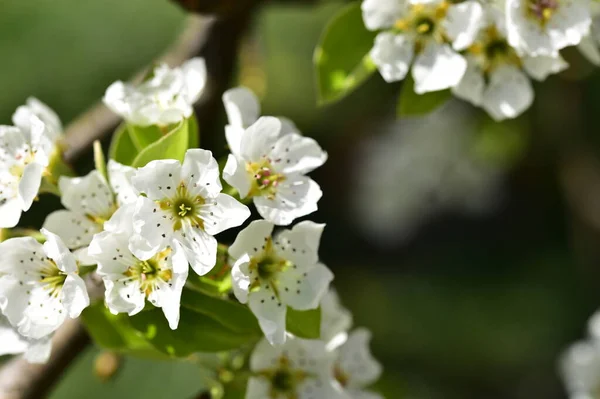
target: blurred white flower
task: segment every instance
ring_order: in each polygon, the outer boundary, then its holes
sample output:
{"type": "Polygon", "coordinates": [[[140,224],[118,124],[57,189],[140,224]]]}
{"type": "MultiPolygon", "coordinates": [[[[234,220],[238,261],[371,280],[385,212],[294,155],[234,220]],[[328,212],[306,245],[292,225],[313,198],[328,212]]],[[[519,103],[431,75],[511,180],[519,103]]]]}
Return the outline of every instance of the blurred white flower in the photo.
{"type": "Polygon", "coordinates": [[[351,333],[346,343],[344,344],[335,351],[336,357],[333,367],[335,377],[338,382],[344,389],[350,398],[355,399],[384,399],[381,395],[366,390],[364,389],[378,380],[382,372],[382,366],[372,355],[369,347],[371,338],[371,333],[367,330],[363,328],[358,328],[351,333]]]}
{"type": "Polygon", "coordinates": [[[250,308],[257,318],[268,341],[273,344],[282,344],[285,340],[287,306],[299,310],[317,309],[333,278],[333,273],[324,265],[319,263],[318,252],[320,240],[324,225],[311,222],[302,222],[296,225],[290,230],[285,230],[273,237],[272,234],[274,225],[266,221],[261,220],[253,222],[239,233],[235,241],[229,248],[229,253],[235,261],[232,271],[232,281],[234,294],[241,303],[248,303],[250,308]]]}
{"type": "Polygon", "coordinates": [[[53,212],[48,215],[44,223],[44,228],[60,236],[69,249],[73,250],[80,261],[90,264],[87,254],[87,247],[95,234],[101,232],[105,223],[121,205],[135,201],[137,197],[137,192],[131,184],[131,178],[136,169],[110,160],[107,166],[107,172],[110,183],[96,170],[83,177],[70,178],[62,176],[59,180],[59,186],[61,193],[61,202],[66,209],[53,212]]]}
{"type": "Polygon", "coordinates": [[[530,56],[556,56],[557,52],[565,47],[579,44],[583,38],[589,34],[591,22],[590,7],[590,2],[586,0],[506,0],[505,5],[506,21],[508,42],[515,48],[523,51],[530,56]]]}
{"type": "Polygon", "coordinates": [[[162,64],[154,68],[152,75],[149,79],[137,85],[130,84],[119,81],[112,84],[106,91],[103,101],[110,109],[125,119],[128,123],[141,126],[158,125],[162,126],[176,123],[191,116],[193,112],[193,105],[200,97],[206,84],[206,67],[203,58],[193,58],[184,63],[181,67],[171,69],[167,65],[162,64]]]}
{"type": "Polygon", "coordinates": [[[592,17],[592,21],[589,35],[585,36],[581,41],[579,45],[579,49],[588,60],[597,66],[600,66],[600,4],[596,2],[591,2],[590,9],[592,17]]]}
{"type": "Polygon", "coordinates": [[[283,345],[273,347],[264,339],[258,343],[250,357],[250,369],[254,374],[248,381],[246,399],[285,398],[310,399],[351,399],[348,395],[343,392],[333,375],[332,360],[321,341],[304,340],[289,336],[283,345]]]}
{"type": "Polygon", "coordinates": [[[260,215],[266,220],[278,225],[287,225],[293,222],[296,218],[307,215],[317,210],[317,204],[322,195],[319,185],[305,175],[323,164],[327,158],[327,154],[323,151],[315,140],[300,135],[293,123],[283,118],[269,117],[262,117],[257,120],[260,110],[258,101],[252,92],[244,88],[237,88],[226,92],[223,98],[229,121],[226,127],[226,137],[231,151],[223,172],[223,178],[240,193],[241,198],[251,197],[260,215]]]}
{"type": "Polygon", "coordinates": [[[27,338],[19,334],[17,329],[11,325],[5,317],[0,314],[0,356],[22,354],[27,361],[31,363],[45,363],[49,358],[51,351],[51,336],[47,336],[40,339],[33,339],[27,338]]]}
{"type": "Polygon", "coordinates": [[[351,312],[342,306],[338,295],[334,288],[330,288],[321,301],[321,334],[320,339],[326,343],[328,350],[332,350],[346,342],[348,336],[347,332],[351,328],[353,320],[351,312]]]}
{"type": "Polygon", "coordinates": [[[181,247],[177,244],[174,248],[168,247],[146,260],[140,260],[133,255],[128,248],[128,242],[133,233],[133,215],[135,204],[128,204],[118,209],[111,218],[104,226],[104,231],[95,235],[89,246],[88,254],[98,263],[98,274],[102,276],[106,289],[105,301],[112,314],[127,313],[131,316],[137,314],[144,308],[146,298],[155,306],[162,308],[171,328],[176,329],[179,322],[180,301],[182,290],[188,275],[188,263],[183,255],[181,247]]]}
{"type": "Polygon", "coordinates": [[[21,335],[34,339],[40,339],[54,332],[68,318],[77,318],[89,304],[89,298],[84,281],[78,275],[78,267],[74,257],[58,236],[42,228],[46,241],[43,245],[31,237],[13,238],[0,243],[0,305],[2,312],[21,335]]]}
{"type": "Polygon", "coordinates": [[[415,82],[414,91],[419,94],[451,88],[458,83],[466,71],[467,62],[459,52],[471,45],[480,26],[483,15],[482,6],[476,1],[466,1],[456,5],[442,0],[415,0],[411,1],[365,0],[362,4],[363,18],[367,27],[372,30],[385,30],[376,37],[374,46],[370,53],[371,58],[386,81],[391,82],[404,79],[412,63],[412,76],[415,82]]]}
{"type": "Polygon", "coordinates": [[[145,195],[138,197],[133,218],[134,233],[129,242],[130,251],[140,260],[148,260],[158,252],[168,247],[174,248],[180,245],[187,260],[198,275],[205,275],[216,265],[217,243],[214,235],[230,228],[240,226],[250,215],[249,209],[229,195],[221,193],[222,187],[219,177],[219,168],[210,151],[199,149],[191,149],[186,152],[183,164],[175,160],[156,160],[137,170],[132,179],[134,188],[145,195]]]}
{"type": "Polygon", "coordinates": [[[35,122],[39,121],[43,123],[44,129],[42,136],[44,142],[42,145],[45,151],[49,156],[52,155],[53,147],[63,138],[63,127],[59,117],[51,108],[36,98],[32,97],[27,99],[26,104],[18,107],[12,117],[13,124],[24,132],[29,141],[37,134],[34,130],[38,129],[35,122]]]}
{"type": "Polygon", "coordinates": [[[452,101],[441,108],[421,118],[402,119],[387,126],[385,133],[373,137],[361,145],[361,150],[356,159],[356,168],[353,172],[354,182],[352,218],[365,230],[366,235],[381,244],[394,244],[410,235],[424,220],[441,211],[465,211],[469,213],[479,213],[491,209],[497,204],[503,172],[501,168],[484,163],[473,154],[473,136],[476,131],[475,123],[462,104],[452,101]]]}

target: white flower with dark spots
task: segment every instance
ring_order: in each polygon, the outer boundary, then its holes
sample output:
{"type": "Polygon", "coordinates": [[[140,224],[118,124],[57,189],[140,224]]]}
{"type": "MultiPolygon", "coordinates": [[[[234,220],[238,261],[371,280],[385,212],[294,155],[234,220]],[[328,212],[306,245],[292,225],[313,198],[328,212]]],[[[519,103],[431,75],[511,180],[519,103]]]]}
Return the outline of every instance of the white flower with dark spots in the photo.
{"type": "Polygon", "coordinates": [[[382,372],[382,366],[375,360],[370,351],[369,345],[371,338],[371,333],[362,327],[353,331],[346,342],[335,351],[336,357],[333,367],[335,378],[351,399],[383,399],[381,395],[365,390],[365,388],[374,383],[380,376],[382,372]]]}
{"type": "Polygon", "coordinates": [[[42,228],[46,241],[43,245],[31,237],[13,238],[0,243],[0,304],[3,313],[12,325],[18,329],[19,334],[32,339],[40,339],[52,333],[63,324],[66,318],[77,318],[89,304],[89,298],[84,281],[78,275],[78,268],[75,258],[57,235],[42,228]]]}
{"type": "Polygon", "coordinates": [[[198,275],[205,275],[216,265],[217,242],[214,235],[233,227],[241,225],[250,215],[249,209],[229,195],[221,193],[222,188],[219,178],[219,168],[210,151],[199,149],[191,149],[186,152],[183,164],[175,160],[161,160],[153,161],[137,171],[132,180],[135,188],[146,195],[138,198],[133,218],[134,233],[129,243],[130,250],[138,259],[146,260],[168,247],[175,248],[177,242],[181,247],[187,260],[198,275]]]}
{"type": "Polygon", "coordinates": [[[366,27],[372,30],[383,30],[376,38],[374,46],[370,52],[370,56],[384,79],[389,82],[398,81],[404,79],[412,64],[412,74],[415,92],[419,94],[446,89],[454,86],[460,81],[467,68],[466,60],[459,52],[471,45],[480,26],[483,15],[483,8],[477,1],[471,0],[456,4],[441,0],[415,0],[410,2],[383,0],[366,0],[362,2],[363,17],[366,27]]]}
{"type": "Polygon", "coordinates": [[[298,224],[290,230],[285,230],[275,236],[272,236],[274,225],[266,221],[260,220],[253,222],[245,229],[239,233],[235,241],[229,248],[229,253],[235,261],[232,271],[232,281],[234,293],[240,302],[247,303],[257,318],[266,338],[273,344],[282,344],[285,340],[287,306],[299,310],[316,309],[334,277],[331,271],[324,265],[319,263],[318,248],[324,225],[306,221],[298,224]]]}
{"type": "Polygon", "coordinates": [[[321,331],[320,339],[326,343],[329,351],[343,344],[347,340],[348,336],[347,332],[351,328],[353,320],[351,312],[342,306],[338,295],[334,288],[330,288],[321,301],[321,331]]]}
{"type": "Polygon", "coordinates": [[[8,228],[16,226],[20,219],[21,214],[29,209],[38,194],[43,174],[49,162],[48,153],[44,150],[45,146],[41,145],[44,141],[43,137],[45,129],[41,121],[32,119],[32,129],[27,135],[20,128],[9,126],[0,126],[0,228],[8,228]]]}
{"type": "Polygon", "coordinates": [[[569,46],[577,45],[589,34],[591,22],[590,5],[588,0],[506,0],[505,7],[507,34],[508,41],[511,46],[531,56],[555,56],[559,50],[569,46]]]}
{"type": "Polygon", "coordinates": [[[66,209],[53,212],[47,216],[43,227],[59,235],[68,248],[75,251],[76,256],[84,263],[89,263],[87,256],[87,248],[94,235],[102,231],[105,223],[121,205],[134,202],[137,198],[137,192],[131,184],[131,177],[135,173],[135,169],[110,160],[107,166],[108,176],[110,183],[96,169],[83,177],[71,178],[62,176],[59,180],[59,188],[61,192],[61,202],[66,209]]]}
{"type": "Polygon", "coordinates": [[[566,69],[568,65],[558,53],[551,55],[542,55],[535,57],[523,54],[509,45],[506,37],[505,30],[505,20],[503,15],[494,13],[491,9],[488,13],[490,19],[489,24],[481,30],[474,43],[466,51],[468,66],[467,70],[461,81],[452,90],[455,95],[485,109],[493,119],[498,121],[516,117],[529,108],[533,101],[534,93],[529,76],[538,80],[543,80],[549,75],[566,69]]]}
{"type": "Polygon", "coordinates": [[[333,377],[332,368],[332,359],[325,349],[323,342],[317,341],[304,340],[290,336],[283,345],[274,347],[266,340],[262,340],[255,348],[250,358],[250,367],[252,374],[248,381],[246,399],[280,399],[284,398],[305,399],[349,399],[348,395],[343,392],[340,386],[333,377]]]}
{"type": "Polygon", "coordinates": [[[127,313],[131,316],[137,314],[144,308],[146,299],[155,306],[162,308],[171,328],[176,329],[179,322],[180,297],[188,275],[188,263],[184,256],[180,247],[176,242],[174,248],[168,247],[145,260],[140,260],[132,254],[128,247],[129,238],[133,235],[133,215],[135,204],[128,204],[118,209],[109,221],[105,223],[105,231],[95,235],[89,247],[88,253],[98,264],[98,274],[102,276],[106,288],[105,301],[112,314],[127,313]]]}
{"type": "Polygon", "coordinates": [[[296,218],[307,215],[317,210],[317,204],[322,195],[318,184],[305,175],[323,164],[328,156],[313,139],[301,136],[290,122],[277,117],[262,117],[242,132],[237,127],[239,142],[231,139],[233,127],[228,136],[231,151],[223,172],[223,178],[238,191],[242,198],[251,197],[259,213],[263,218],[277,225],[287,225],[293,222],[296,218]]]}
{"type": "Polygon", "coordinates": [[[193,58],[184,63],[181,67],[171,69],[166,64],[161,64],[154,69],[151,77],[138,85],[134,85],[118,81],[112,84],[106,91],[103,101],[110,109],[121,116],[130,124],[142,126],[156,125],[164,126],[176,123],[191,116],[193,112],[193,105],[200,97],[204,89],[206,81],[206,67],[203,58],[193,58]]]}
{"type": "Polygon", "coordinates": [[[31,363],[45,363],[49,358],[51,351],[51,335],[40,339],[33,339],[27,338],[19,334],[17,329],[11,325],[6,318],[0,315],[0,356],[7,355],[13,355],[22,354],[27,361],[31,363]]]}

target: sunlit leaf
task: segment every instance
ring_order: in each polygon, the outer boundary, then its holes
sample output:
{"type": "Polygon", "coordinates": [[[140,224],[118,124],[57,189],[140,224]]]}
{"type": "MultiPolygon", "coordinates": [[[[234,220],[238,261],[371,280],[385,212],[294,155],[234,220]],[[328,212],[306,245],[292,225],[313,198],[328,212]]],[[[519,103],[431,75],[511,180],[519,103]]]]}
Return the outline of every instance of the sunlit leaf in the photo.
{"type": "Polygon", "coordinates": [[[299,311],[288,307],[286,318],[286,329],[288,331],[296,336],[307,339],[316,339],[320,338],[321,313],[321,309],[319,308],[313,310],[303,311],[299,311]]]}
{"type": "Polygon", "coordinates": [[[131,166],[138,167],[143,167],[149,162],[160,159],[173,159],[182,161],[188,148],[189,138],[188,124],[186,121],[182,121],[169,132],[159,139],[150,144],[140,151],[133,161],[131,166]]]}

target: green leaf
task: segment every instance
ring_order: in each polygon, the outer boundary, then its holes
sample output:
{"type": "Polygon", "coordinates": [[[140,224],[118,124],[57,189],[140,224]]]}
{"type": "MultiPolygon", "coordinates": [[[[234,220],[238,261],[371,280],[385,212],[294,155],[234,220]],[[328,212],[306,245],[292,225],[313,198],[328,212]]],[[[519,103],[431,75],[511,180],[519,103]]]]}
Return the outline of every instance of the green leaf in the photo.
{"type": "Polygon", "coordinates": [[[144,126],[128,125],[128,131],[131,139],[138,152],[140,152],[145,148],[154,143],[163,137],[167,133],[171,131],[180,124],[175,124],[168,127],[164,127],[164,132],[160,127],[156,125],[144,126]]]}
{"type": "Polygon", "coordinates": [[[321,309],[319,308],[313,310],[303,311],[299,311],[288,307],[286,317],[286,327],[287,331],[301,338],[310,339],[316,339],[320,338],[321,313],[321,309]]]}
{"type": "Polygon", "coordinates": [[[109,149],[109,158],[125,165],[131,165],[138,154],[138,151],[130,136],[127,125],[123,122],[115,131],[109,149]]]}
{"type": "Polygon", "coordinates": [[[261,336],[262,333],[255,317],[248,307],[233,301],[210,296],[186,287],[183,291],[181,302],[182,307],[207,316],[218,322],[228,329],[237,332],[244,334],[261,336]]]}
{"type": "Polygon", "coordinates": [[[529,136],[527,127],[523,125],[523,120],[516,119],[499,122],[494,121],[490,118],[486,118],[476,132],[472,144],[472,152],[477,159],[487,164],[495,167],[510,168],[524,156],[529,144],[529,136]]]}
{"type": "Polygon", "coordinates": [[[182,161],[188,148],[189,135],[188,132],[188,124],[186,121],[182,121],[175,127],[172,130],[156,141],[142,149],[132,162],[132,166],[137,167],[142,167],[151,161],[161,159],[174,159],[182,161]]]}
{"type": "Polygon", "coordinates": [[[199,148],[199,143],[200,135],[199,126],[195,115],[194,114],[187,120],[188,126],[188,131],[189,139],[188,148],[199,148]]]}
{"type": "Polygon", "coordinates": [[[260,338],[258,334],[244,334],[230,329],[207,315],[182,307],[180,311],[180,320],[178,328],[174,330],[170,329],[162,310],[156,309],[139,313],[131,318],[132,325],[142,333],[145,338],[153,344],[156,349],[172,357],[184,357],[196,352],[216,352],[237,349],[260,338]]]}
{"type": "Polygon", "coordinates": [[[321,37],[320,41],[315,50],[313,59],[316,69],[318,87],[319,103],[324,104],[331,103],[341,99],[362,84],[376,69],[368,54],[373,45],[376,33],[366,29],[363,22],[360,2],[356,2],[344,8],[330,21],[321,37]]]}
{"type": "Polygon", "coordinates": [[[100,141],[95,140],[93,144],[94,160],[96,170],[108,181],[108,177],[105,158],[100,141]]]}
{"type": "Polygon", "coordinates": [[[81,318],[88,332],[92,337],[95,343],[104,348],[124,353],[134,354],[140,357],[165,359],[164,355],[156,350],[152,344],[137,330],[132,327],[130,321],[130,317],[126,314],[113,315],[106,307],[104,303],[100,302],[89,307],[84,310],[81,318]]]}
{"type": "Polygon", "coordinates": [[[421,116],[431,112],[446,102],[451,96],[450,90],[445,90],[420,94],[415,93],[414,88],[414,82],[412,77],[408,76],[403,83],[397,106],[397,117],[414,116],[421,116]]]}

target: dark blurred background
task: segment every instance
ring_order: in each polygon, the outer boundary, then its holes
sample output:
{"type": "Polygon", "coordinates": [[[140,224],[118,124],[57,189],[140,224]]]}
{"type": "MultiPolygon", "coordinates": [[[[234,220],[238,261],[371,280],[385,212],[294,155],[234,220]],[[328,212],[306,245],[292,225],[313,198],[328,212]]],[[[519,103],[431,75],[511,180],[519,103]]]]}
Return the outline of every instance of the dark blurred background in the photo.
{"type": "MultiPolygon", "coordinates": [[[[574,51],[566,51],[572,69],[536,86],[536,102],[524,116],[508,123],[494,124],[482,112],[457,101],[423,118],[397,122],[394,115],[400,84],[391,85],[376,76],[345,100],[324,108],[317,107],[311,54],[327,21],[343,3],[323,0],[316,6],[269,4],[254,16],[239,49],[233,85],[244,84],[262,98],[264,114],[284,115],[294,120],[305,135],[315,137],[330,155],[328,163],[313,174],[324,190],[319,212],[310,219],[327,223],[320,256],[336,272],[335,284],[346,306],[354,313],[355,323],[373,330],[373,350],[386,368],[378,387],[389,398],[565,398],[556,370],[556,358],[567,344],[583,336],[586,319],[599,305],[600,171],[598,128],[600,121],[600,75],[574,51]]],[[[0,6],[0,124],[10,124],[10,114],[32,94],[57,110],[65,125],[99,99],[111,81],[128,78],[162,52],[181,32],[187,14],[168,0],[34,1],[4,0],[0,6]]],[[[127,359],[116,379],[102,384],[92,371],[97,349],[91,348],[70,369],[52,397],[56,399],[111,397],[179,398],[192,397],[202,384],[195,366],[127,359]]],[[[203,130],[201,142],[218,156],[227,154],[223,135],[224,113],[221,107],[219,128],[203,130]]],[[[92,167],[85,160],[77,164],[81,173],[92,167]]],[[[37,213],[49,207],[43,202],[36,205],[37,213]]]]}

